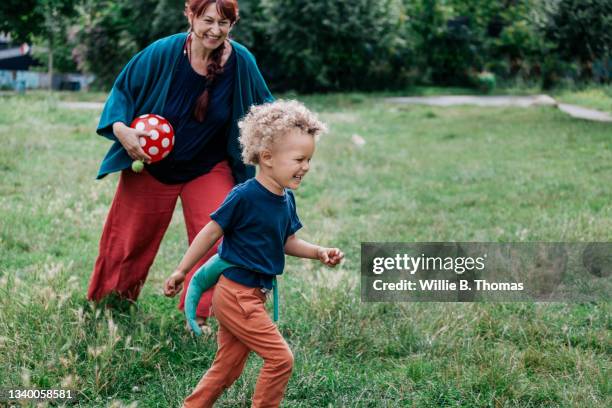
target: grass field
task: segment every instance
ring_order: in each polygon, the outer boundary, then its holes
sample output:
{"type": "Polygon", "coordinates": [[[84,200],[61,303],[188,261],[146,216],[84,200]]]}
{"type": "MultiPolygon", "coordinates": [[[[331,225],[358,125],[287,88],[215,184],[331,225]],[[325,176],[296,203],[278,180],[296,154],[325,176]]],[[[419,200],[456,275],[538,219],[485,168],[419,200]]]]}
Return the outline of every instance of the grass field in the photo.
{"type": "Polygon", "coordinates": [[[552,95],[561,102],[579,105],[589,108],[596,109],[605,112],[612,113],[612,86],[605,87],[595,87],[573,92],[567,91],[560,91],[552,95]]]}
{"type": "MultiPolygon", "coordinates": [[[[303,238],[344,249],[347,262],[333,271],[312,261],[289,259],[281,284],[281,330],[295,353],[296,362],[283,407],[612,407],[611,361],[612,325],[610,303],[570,304],[417,304],[361,303],[359,289],[360,241],[612,241],[612,125],[575,120],[552,108],[517,109],[437,108],[386,104],[376,97],[352,94],[302,97],[330,126],[330,134],[320,140],[309,174],[296,194],[303,238]],[[361,148],[352,142],[353,134],[367,141],[361,148]]],[[[94,133],[99,111],[60,108],[57,96],[35,95],[0,97],[0,388],[69,388],[77,390],[81,407],[114,406],[177,407],[211,364],[216,348],[215,338],[196,339],[187,334],[175,300],[161,296],[162,280],[174,269],[188,245],[179,207],[136,307],[96,308],[84,299],[103,223],[116,186],[117,175],[94,181],[98,165],[109,144],[94,133]]],[[[218,402],[221,407],[248,407],[261,361],[252,355],[241,378],[218,402]]],[[[612,106],[609,94],[573,96],[597,106],[612,106]]]]}

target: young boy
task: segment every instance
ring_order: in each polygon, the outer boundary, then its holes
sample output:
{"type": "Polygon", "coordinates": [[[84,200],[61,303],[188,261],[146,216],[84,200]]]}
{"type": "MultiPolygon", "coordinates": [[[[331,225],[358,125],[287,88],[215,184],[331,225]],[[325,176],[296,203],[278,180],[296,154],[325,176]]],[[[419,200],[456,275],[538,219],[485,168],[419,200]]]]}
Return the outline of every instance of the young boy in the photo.
{"type": "Polygon", "coordinates": [[[219,257],[236,266],[224,270],[216,285],[212,301],[214,313],[219,323],[218,348],[213,364],[184,403],[184,407],[211,407],[216,400],[240,375],[250,352],[254,351],[265,360],[253,396],[252,407],[276,407],[280,405],[293,367],[293,355],[279,331],[266,312],[264,305],[267,293],[272,287],[273,276],[282,274],[284,266],[284,254],[319,260],[332,268],[342,260],[343,254],[339,249],[321,247],[297,238],[295,234],[302,226],[296,212],[295,200],[291,189],[297,189],[308,170],[315,148],[315,138],[325,131],[325,125],[317,120],[316,116],[297,101],[279,101],[254,107],[239,124],[241,131],[242,156],[245,163],[257,165],[259,169],[256,177],[234,187],[218,210],[211,215],[212,221],[203,228],[194,240],[176,270],[166,281],[164,291],[167,296],[173,296],[179,291],[186,274],[219,238],[224,237],[218,252],[219,257]]]}

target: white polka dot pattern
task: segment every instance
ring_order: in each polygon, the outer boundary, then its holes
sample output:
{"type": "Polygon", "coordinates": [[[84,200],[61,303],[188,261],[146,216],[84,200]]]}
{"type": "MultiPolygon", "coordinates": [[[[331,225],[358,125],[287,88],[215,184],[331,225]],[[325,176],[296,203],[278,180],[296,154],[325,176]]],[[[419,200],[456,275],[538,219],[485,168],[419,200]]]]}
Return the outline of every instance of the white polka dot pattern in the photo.
{"type": "Polygon", "coordinates": [[[163,159],[168,156],[174,146],[175,140],[174,131],[171,124],[164,118],[156,114],[145,114],[138,117],[131,123],[131,127],[141,131],[147,132],[149,136],[139,137],[139,144],[150,157],[153,163],[163,159]]]}

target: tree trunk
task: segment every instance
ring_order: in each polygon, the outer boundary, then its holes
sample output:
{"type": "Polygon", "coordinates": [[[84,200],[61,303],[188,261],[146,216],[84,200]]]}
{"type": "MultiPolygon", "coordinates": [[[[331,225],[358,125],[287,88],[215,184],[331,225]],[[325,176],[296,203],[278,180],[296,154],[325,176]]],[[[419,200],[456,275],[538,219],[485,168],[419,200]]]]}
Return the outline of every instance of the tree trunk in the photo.
{"type": "Polygon", "coordinates": [[[53,92],[53,51],[54,53],[53,46],[53,42],[52,38],[49,38],[48,43],[48,65],[49,87],[49,92],[53,92]]]}

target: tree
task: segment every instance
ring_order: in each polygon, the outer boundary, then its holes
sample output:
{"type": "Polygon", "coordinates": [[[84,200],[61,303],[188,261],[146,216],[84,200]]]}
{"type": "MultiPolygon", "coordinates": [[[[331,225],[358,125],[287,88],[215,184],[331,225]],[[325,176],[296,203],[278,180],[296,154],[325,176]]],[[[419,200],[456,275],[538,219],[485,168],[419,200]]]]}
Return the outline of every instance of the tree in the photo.
{"type": "Polygon", "coordinates": [[[3,0],[0,6],[0,30],[11,34],[14,39],[18,41],[32,42],[39,37],[46,40],[50,84],[52,83],[55,46],[61,39],[65,32],[67,21],[75,15],[75,6],[78,0],[3,0]]]}
{"type": "Polygon", "coordinates": [[[114,1],[105,1],[85,0],[79,9],[79,17],[80,27],[76,35],[75,47],[73,53],[80,70],[95,75],[94,87],[106,88],[110,86],[121,69],[131,57],[135,53],[139,50],[134,41],[130,36],[127,27],[133,23],[124,15],[121,3],[114,1]]]}
{"type": "MultiPolygon", "coordinates": [[[[187,18],[183,13],[185,4],[185,0],[161,0],[155,1],[156,5],[154,11],[154,15],[151,26],[151,33],[152,39],[157,39],[168,35],[187,30],[188,26],[187,18]]],[[[144,15],[146,20],[147,16],[146,10],[144,15]]]]}
{"type": "Polygon", "coordinates": [[[583,80],[590,80],[593,76],[592,66],[595,61],[601,60],[607,65],[612,53],[612,2],[608,0],[558,0],[551,3],[549,14],[549,23],[545,30],[546,36],[556,44],[556,52],[566,61],[573,61],[577,59],[581,66],[581,76],[583,80]]]}
{"type": "Polygon", "coordinates": [[[26,42],[31,40],[32,35],[36,34],[40,26],[41,21],[44,21],[44,16],[40,14],[39,1],[35,0],[5,0],[0,3],[0,31],[11,34],[14,40],[20,42],[26,42]]]}
{"type": "Polygon", "coordinates": [[[411,0],[413,13],[412,25],[419,38],[418,50],[423,59],[421,68],[425,74],[425,78],[437,84],[450,85],[468,85],[472,71],[481,71],[485,58],[483,51],[484,46],[482,31],[478,25],[478,21],[471,6],[462,8],[451,2],[440,0],[427,0],[417,1],[411,0]]]}
{"type": "Polygon", "coordinates": [[[272,46],[267,29],[269,22],[266,16],[266,13],[261,0],[240,0],[239,5],[239,21],[232,30],[231,36],[244,45],[257,57],[260,65],[265,62],[272,46]]]}
{"type": "Polygon", "coordinates": [[[95,75],[94,87],[109,88],[120,71],[133,55],[158,39],[187,29],[187,20],[183,13],[185,0],[101,0],[81,0],[81,4],[78,10],[79,28],[76,34],[73,54],[77,61],[78,66],[81,70],[95,75]]]}
{"type": "Polygon", "coordinates": [[[274,65],[264,65],[274,85],[283,89],[291,89],[303,92],[387,88],[401,76],[393,72],[392,64],[403,50],[404,40],[399,34],[400,25],[405,16],[401,2],[397,0],[263,0],[264,20],[269,41],[267,50],[274,65]]]}

